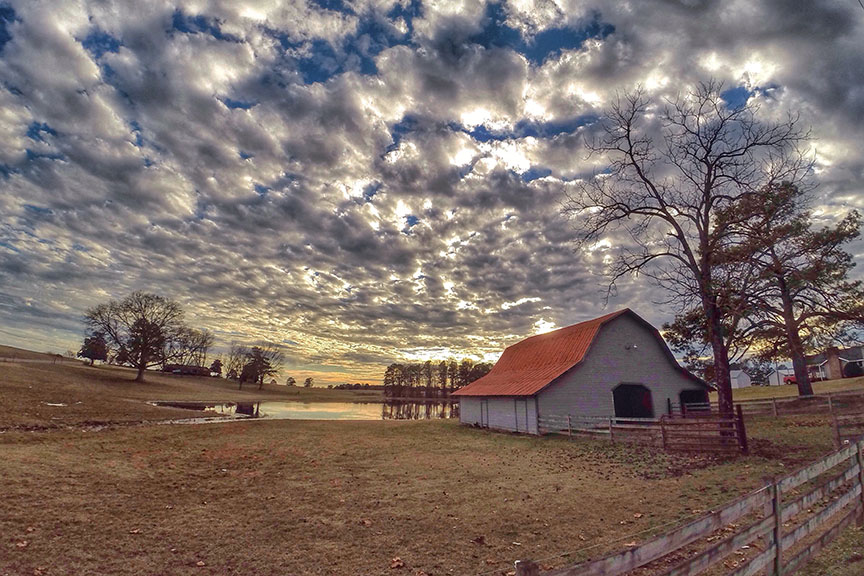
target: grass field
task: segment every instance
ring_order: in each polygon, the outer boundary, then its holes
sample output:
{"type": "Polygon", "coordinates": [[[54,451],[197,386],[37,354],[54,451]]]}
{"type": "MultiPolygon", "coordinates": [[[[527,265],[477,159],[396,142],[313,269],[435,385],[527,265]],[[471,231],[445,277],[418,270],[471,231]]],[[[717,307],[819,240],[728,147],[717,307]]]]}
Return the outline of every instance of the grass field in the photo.
{"type": "MultiPolygon", "coordinates": [[[[615,550],[725,502],[831,449],[828,422],[817,417],[754,420],[748,423],[753,455],[727,462],[668,454],[598,441],[527,437],[473,430],[448,421],[398,422],[246,421],[202,425],[112,426],[98,430],[77,425],[91,420],[118,421],[173,416],[176,410],[148,407],[140,398],[210,394],[210,381],[163,376],[141,386],[131,382],[132,374],[73,366],[0,364],[0,421],[61,422],[60,429],[8,430],[0,434],[3,469],[0,479],[0,574],[221,575],[385,574],[407,576],[462,574],[507,574],[517,558],[533,558],[550,567],[615,550]],[[77,411],[52,421],[49,411],[20,415],[42,399],[82,402],[77,411]]],[[[851,532],[820,558],[822,574],[852,575],[855,557],[864,541],[860,532],[851,532]]],[[[215,383],[213,394],[224,400],[241,393],[215,383]]]]}
{"type": "Polygon", "coordinates": [[[77,362],[60,364],[0,362],[0,430],[15,427],[56,427],[65,425],[127,422],[191,417],[189,411],[147,405],[148,400],[181,400],[215,402],[228,402],[265,400],[334,402],[381,401],[381,391],[351,391],[264,385],[262,390],[248,384],[241,392],[236,384],[225,379],[148,373],[144,383],[134,383],[135,372],[130,369],[105,366],[92,368],[77,362]]]}
{"type": "MultiPolygon", "coordinates": [[[[755,386],[733,390],[733,401],[759,400],[763,399],[793,397],[798,395],[797,385],[783,385],[781,386],[755,386]]],[[[821,394],[858,389],[864,389],[864,377],[817,382],[813,383],[814,393],[821,394]]],[[[711,401],[717,401],[717,395],[714,391],[711,395],[711,401]]]]}

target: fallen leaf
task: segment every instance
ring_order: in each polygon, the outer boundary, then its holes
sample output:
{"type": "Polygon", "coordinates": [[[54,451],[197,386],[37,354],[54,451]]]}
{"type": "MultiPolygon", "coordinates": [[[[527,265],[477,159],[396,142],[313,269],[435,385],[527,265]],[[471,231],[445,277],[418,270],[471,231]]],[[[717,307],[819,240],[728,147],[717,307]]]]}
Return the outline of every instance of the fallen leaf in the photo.
{"type": "Polygon", "coordinates": [[[631,541],[633,542],[626,543],[625,546],[628,547],[635,547],[637,546],[637,542],[635,541],[631,541]]]}
{"type": "Polygon", "coordinates": [[[638,519],[643,517],[643,514],[641,513],[634,513],[633,516],[634,518],[638,519]]]}
{"type": "Polygon", "coordinates": [[[203,561],[198,561],[195,566],[202,567],[206,566],[206,563],[203,561]]]}
{"type": "Polygon", "coordinates": [[[372,523],[372,521],[368,519],[361,519],[358,523],[364,526],[370,526],[372,523]]]}
{"type": "Polygon", "coordinates": [[[480,535],[471,540],[471,542],[477,545],[485,545],[486,543],[485,539],[485,535],[480,535]]]}
{"type": "Polygon", "coordinates": [[[141,530],[137,528],[129,531],[129,534],[140,534],[141,532],[141,530]]]}
{"type": "Polygon", "coordinates": [[[26,530],[29,533],[31,533],[35,531],[35,528],[31,526],[32,527],[27,527],[26,530]]]}
{"type": "Polygon", "coordinates": [[[21,541],[16,543],[16,546],[19,548],[25,548],[28,546],[29,542],[25,540],[26,541],[21,541]]]}
{"type": "Polygon", "coordinates": [[[402,561],[400,557],[395,557],[391,560],[390,567],[391,569],[400,568],[404,567],[405,565],[403,561],[402,561]]]}

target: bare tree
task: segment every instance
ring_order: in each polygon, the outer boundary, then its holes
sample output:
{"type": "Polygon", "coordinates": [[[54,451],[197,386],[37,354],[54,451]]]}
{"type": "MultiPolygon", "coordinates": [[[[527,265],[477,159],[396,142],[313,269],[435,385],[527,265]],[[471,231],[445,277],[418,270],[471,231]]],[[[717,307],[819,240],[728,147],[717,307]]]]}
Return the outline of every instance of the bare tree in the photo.
{"type": "Polygon", "coordinates": [[[284,356],[280,349],[274,344],[262,344],[253,347],[247,352],[244,364],[240,374],[239,385],[241,390],[244,382],[249,381],[258,384],[259,390],[263,387],[264,378],[270,376],[276,376],[281,369],[284,360],[284,356]]]}
{"type": "Polygon", "coordinates": [[[172,358],[175,363],[183,365],[205,366],[207,354],[214,341],[214,335],[207,329],[200,330],[184,326],[175,331],[171,338],[166,341],[165,358],[172,358]]]}
{"type": "MultiPolygon", "coordinates": [[[[705,331],[713,353],[714,372],[721,412],[732,412],[728,346],[723,334],[728,314],[736,313],[719,301],[723,288],[718,281],[719,251],[735,237],[735,222],[717,220],[717,211],[778,182],[803,183],[812,165],[799,148],[810,136],[798,127],[798,118],[790,116],[783,122],[760,121],[757,106],[750,101],[741,107],[729,107],[721,96],[722,85],[711,80],[659,107],[640,89],[617,98],[606,115],[601,137],[588,147],[606,163],[606,169],[579,183],[565,201],[564,212],[575,226],[578,246],[587,249],[623,230],[630,238],[617,247],[617,254],[608,267],[610,293],[618,280],[629,275],[644,275],[666,290],[665,304],[673,304],[682,312],[698,307],[704,316],[705,331]]],[[[746,302],[741,298],[730,298],[730,302],[746,302]]]]}
{"type": "Polygon", "coordinates": [[[176,302],[157,295],[136,291],[121,301],[111,301],[88,310],[85,319],[92,332],[101,332],[109,345],[116,351],[117,358],[137,369],[136,381],[143,381],[145,370],[150,367],[165,363],[165,344],[182,326],[182,310],[176,302]]]}
{"type": "Polygon", "coordinates": [[[246,358],[249,353],[249,349],[245,346],[232,342],[230,346],[225,364],[226,378],[234,380],[239,379],[246,361],[246,358]]]}

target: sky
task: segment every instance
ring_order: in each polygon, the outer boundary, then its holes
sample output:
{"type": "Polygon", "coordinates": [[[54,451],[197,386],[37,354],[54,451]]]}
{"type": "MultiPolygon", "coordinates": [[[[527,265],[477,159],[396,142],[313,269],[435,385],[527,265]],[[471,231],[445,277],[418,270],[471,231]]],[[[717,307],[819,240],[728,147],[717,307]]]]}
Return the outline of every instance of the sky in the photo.
{"type": "MultiPolygon", "coordinates": [[[[641,85],[654,98],[672,97],[700,80],[719,79],[731,106],[752,100],[768,119],[793,112],[812,130],[818,184],[814,208],[818,221],[831,224],[852,208],[864,209],[864,8],[855,0],[808,2],[772,0],[506,1],[416,1],[114,0],[0,0],[0,343],[38,350],[77,350],[84,333],[83,315],[90,306],[143,289],[181,302],[188,324],[213,330],[219,349],[231,342],[276,342],[287,357],[284,376],[314,377],[319,384],[379,380],[388,363],[455,356],[495,361],[504,347],[527,336],[629,306],[657,326],[674,316],[644,279],[631,279],[604,305],[603,254],[573,251],[574,230],[559,212],[566,189],[599,168],[583,148],[615,94],[641,85]]],[[[602,251],[615,251],[617,238],[611,236],[602,251]]]]}

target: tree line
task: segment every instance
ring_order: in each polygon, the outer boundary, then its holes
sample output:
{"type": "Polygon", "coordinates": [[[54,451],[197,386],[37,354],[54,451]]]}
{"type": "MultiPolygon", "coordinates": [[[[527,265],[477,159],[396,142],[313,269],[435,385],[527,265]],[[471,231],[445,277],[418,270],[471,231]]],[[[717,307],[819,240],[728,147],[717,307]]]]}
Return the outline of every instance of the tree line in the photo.
{"type": "Polygon", "coordinates": [[[486,362],[474,363],[474,361],[466,358],[459,362],[454,359],[435,361],[430,360],[420,363],[394,363],[389,365],[384,372],[383,382],[384,396],[394,398],[402,397],[419,398],[443,398],[448,396],[456,390],[474,381],[487,374],[491,369],[493,365],[486,362]]]}
{"type": "Polygon", "coordinates": [[[591,152],[604,166],[594,176],[580,181],[568,195],[564,210],[577,232],[576,243],[590,258],[602,252],[608,278],[608,295],[614,294],[617,282],[627,276],[645,277],[664,290],[658,302],[678,310],[675,320],[664,328],[671,345],[692,363],[709,363],[723,413],[732,411],[730,365],[749,353],[764,358],[791,357],[800,395],[812,395],[804,354],[864,325],[864,290],[861,282],[848,280],[855,261],[842,247],[860,236],[860,216],[854,209],[834,226],[817,227],[810,209],[815,187],[815,156],[809,148],[810,135],[794,114],[777,121],[760,119],[758,97],[736,106],[726,103],[721,82],[707,81],[665,102],[658,102],[641,89],[619,95],[601,120],[599,136],[588,144],[591,152]],[[603,246],[613,237],[613,254],[603,246]]]}

